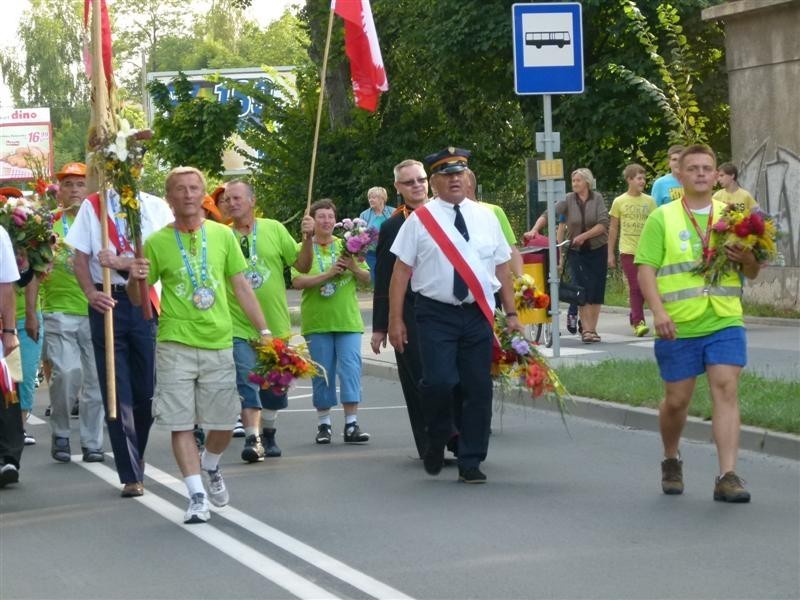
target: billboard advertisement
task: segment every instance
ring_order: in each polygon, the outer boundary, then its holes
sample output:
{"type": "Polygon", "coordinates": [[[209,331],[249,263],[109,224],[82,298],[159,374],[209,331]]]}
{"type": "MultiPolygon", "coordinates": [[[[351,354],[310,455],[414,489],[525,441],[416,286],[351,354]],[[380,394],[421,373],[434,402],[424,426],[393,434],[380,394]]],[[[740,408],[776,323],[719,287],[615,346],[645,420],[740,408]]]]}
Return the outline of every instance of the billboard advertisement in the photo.
{"type": "Polygon", "coordinates": [[[53,172],[52,127],[49,108],[34,107],[36,108],[0,108],[0,181],[21,180],[34,180],[34,171],[38,171],[47,177],[53,172]]]}
{"type": "MultiPolygon", "coordinates": [[[[228,89],[224,84],[217,81],[219,77],[255,84],[259,90],[277,92],[272,82],[272,76],[259,67],[229,69],[183,71],[184,75],[193,85],[193,97],[204,97],[224,103],[237,99],[241,102],[240,122],[244,123],[245,119],[252,118],[260,120],[262,108],[257,101],[239,92],[228,89]]],[[[226,175],[246,174],[248,172],[244,157],[233,149],[227,149],[222,159],[226,175]]],[[[148,73],[147,78],[148,82],[156,80],[164,84],[172,91],[171,81],[179,75],[177,71],[148,73]]],[[[255,155],[256,151],[243,142],[240,137],[234,135],[233,145],[248,154],[255,155]]],[[[293,67],[275,67],[271,69],[277,76],[291,80],[293,67]]],[[[152,124],[154,115],[152,101],[148,101],[147,110],[148,123],[152,124]]]]}

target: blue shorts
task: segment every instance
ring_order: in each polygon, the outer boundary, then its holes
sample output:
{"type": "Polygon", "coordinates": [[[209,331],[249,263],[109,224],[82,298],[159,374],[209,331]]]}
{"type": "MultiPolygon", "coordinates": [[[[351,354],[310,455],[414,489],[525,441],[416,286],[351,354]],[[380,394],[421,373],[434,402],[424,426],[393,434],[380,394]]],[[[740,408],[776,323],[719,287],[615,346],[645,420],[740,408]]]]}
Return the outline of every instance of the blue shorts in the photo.
{"type": "Polygon", "coordinates": [[[661,377],[666,382],[675,382],[696,377],[706,371],[708,365],[728,365],[744,367],[747,361],[747,353],[745,331],[740,325],[726,328],[705,336],[672,340],[656,339],[654,349],[661,377]]]}
{"type": "Polygon", "coordinates": [[[242,408],[278,410],[288,407],[288,399],[287,394],[277,394],[268,389],[264,390],[248,379],[249,375],[255,367],[256,359],[255,351],[248,341],[238,338],[233,338],[233,353],[236,370],[236,382],[242,408]]]}

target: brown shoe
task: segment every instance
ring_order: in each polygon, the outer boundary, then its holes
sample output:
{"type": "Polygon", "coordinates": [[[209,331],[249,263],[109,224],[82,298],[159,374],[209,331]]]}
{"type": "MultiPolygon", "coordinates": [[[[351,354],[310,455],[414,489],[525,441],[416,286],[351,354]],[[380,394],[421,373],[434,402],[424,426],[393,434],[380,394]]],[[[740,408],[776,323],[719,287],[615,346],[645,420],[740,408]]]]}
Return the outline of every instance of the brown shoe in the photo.
{"type": "Polygon", "coordinates": [[[683,493],[684,487],[682,475],[682,461],[677,458],[668,458],[661,462],[662,472],[662,492],[669,495],[679,495],[683,493]]]}
{"type": "Polygon", "coordinates": [[[744,481],[736,475],[733,471],[729,471],[722,476],[716,478],[714,493],[714,500],[734,503],[746,503],[750,501],[750,494],[743,486],[744,481]]]}
{"type": "Polygon", "coordinates": [[[125,498],[134,497],[138,497],[143,496],[144,491],[143,482],[133,482],[124,484],[121,493],[121,497],[125,498]]]}

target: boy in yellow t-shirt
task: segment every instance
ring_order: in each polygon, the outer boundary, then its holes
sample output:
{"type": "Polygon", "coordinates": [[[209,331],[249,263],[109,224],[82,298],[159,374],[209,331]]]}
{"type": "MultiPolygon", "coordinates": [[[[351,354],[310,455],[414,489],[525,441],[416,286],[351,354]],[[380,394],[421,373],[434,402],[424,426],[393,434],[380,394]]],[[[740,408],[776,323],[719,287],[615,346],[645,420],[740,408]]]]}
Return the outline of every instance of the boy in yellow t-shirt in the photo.
{"type": "Polygon", "coordinates": [[[644,300],[638,284],[637,269],[634,258],[644,224],[648,216],[656,207],[654,199],[650,196],[643,193],[645,185],[645,169],[636,163],[627,165],[623,172],[628,186],[627,192],[615,198],[609,211],[610,221],[608,247],[608,266],[614,269],[616,265],[616,243],[619,236],[620,262],[629,285],[630,322],[637,337],[643,337],[649,333],[649,328],[646,324],[644,316],[644,300]]]}
{"type": "Polygon", "coordinates": [[[718,167],[718,182],[723,188],[714,193],[712,199],[724,202],[729,205],[733,205],[739,210],[749,210],[758,206],[756,201],[748,191],[738,185],[738,169],[733,163],[724,163],[718,167]]]}

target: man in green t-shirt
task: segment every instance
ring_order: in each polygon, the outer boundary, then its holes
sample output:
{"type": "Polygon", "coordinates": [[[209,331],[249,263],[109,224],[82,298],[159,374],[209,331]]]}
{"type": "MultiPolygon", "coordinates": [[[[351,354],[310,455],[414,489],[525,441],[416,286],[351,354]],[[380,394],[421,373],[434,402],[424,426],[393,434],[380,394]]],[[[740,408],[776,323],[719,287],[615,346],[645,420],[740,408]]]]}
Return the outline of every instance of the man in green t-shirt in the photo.
{"type": "Polygon", "coordinates": [[[229,281],[239,304],[262,337],[271,335],[257,300],[244,274],[247,265],[229,227],[205,219],[202,204],[205,194],[205,181],[201,171],[191,167],[177,167],[165,178],[166,196],[175,217],[174,223],[157,231],[145,241],[144,258],[135,259],[131,267],[127,290],[133,304],[140,304],[139,280],[146,280],[151,285],[160,280],[163,285],[156,354],[156,385],[152,408],[155,423],[171,430],[172,448],[189,493],[190,503],[184,518],[184,523],[204,523],[210,518],[208,500],[216,506],[225,506],[230,498],[219,467],[221,455],[229,443],[239,407],[232,348],[232,328],[225,284],[229,281]],[[193,433],[195,422],[207,430],[205,449],[201,457],[198,452],[193,433]],[[206,479],[208,498],[200,471],[206,479]]]}
{"type": "Polygon", "coordinates": [[[52,270],[41,282],[41,292],[46,354],[51,364],[52,371],[49,389],[51,411],[50,422],[53,437],[51,455],[54,460],[68,463],[71,459],[69,442],[70,428],[70,410],[76,400],[80,402],[79,419],[81,448],[84,462],[100,462],[104,461],[103,446],[103,424],[104,412],[92,342],[87,300],[76,278],[74,268],[74,250],[63,241],[74,221],[77,212],[86,195],[86,166],[82,163],[73,162],[64,165],[56,175],[60,186],[56,197],[61,209],[55,216],[53,228],[58,240],[52,270]]]}
{"type": "MultiPolygon", "coordinates": [[[[314,230],[314,219],[307,215],[301,221],[302,242],[299,247],[284,225],[277,220],[255,217],[256,200],[251,185],[243,180],[234,180],[226,183],[224,195],[227,213],[233,220],[232,228],[248,266],[245,274],[260,305],[273,336],[287,339],[292,335],[283,273],[286,267],[290,267],[307,274],[313,259],[311,236],[314,230]]],[[[248,379],[256,364],[256,353],[249,342],[259,336],[237,301],[232,286],[227,285],[233,328],[233,347],[237,384],[242,408],[241,417],[245,432],[245,443],[241,456],[244,461],[250,463],[262,461],[265,457],[281,457],[281,450],[275,442],[277,411],[288,406],[287,393],[278,394],[270,389],[262,390],[248,379]],[[259,430],[260,421],[264,428],[259,430]]]]}

